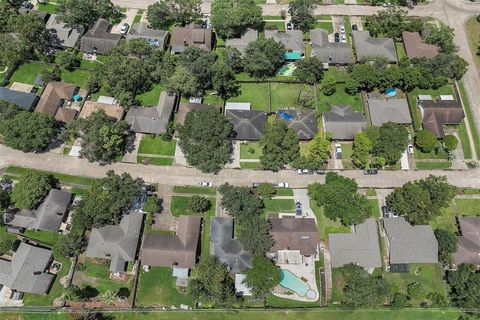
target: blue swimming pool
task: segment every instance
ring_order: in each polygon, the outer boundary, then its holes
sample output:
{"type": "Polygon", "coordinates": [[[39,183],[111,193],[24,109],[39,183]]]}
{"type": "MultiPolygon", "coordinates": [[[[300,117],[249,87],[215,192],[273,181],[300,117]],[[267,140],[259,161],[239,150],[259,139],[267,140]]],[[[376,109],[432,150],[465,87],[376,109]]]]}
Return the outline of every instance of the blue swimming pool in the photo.
{"type": "Polygon", "coordinates": [[[314,300],[316,296],[316,292],[312,290],[308,284],[303,281],[290,271],[283,268],[280,272],[281,279],[279,284],[283,287],[293,291],[301,297],[305,297],[314,300]]]}

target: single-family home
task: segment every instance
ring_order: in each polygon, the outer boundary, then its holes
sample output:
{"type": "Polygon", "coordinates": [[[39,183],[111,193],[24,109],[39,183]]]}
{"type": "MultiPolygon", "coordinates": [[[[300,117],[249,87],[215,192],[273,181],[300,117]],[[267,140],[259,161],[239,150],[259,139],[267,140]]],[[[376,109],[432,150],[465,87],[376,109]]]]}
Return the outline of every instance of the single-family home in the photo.
{"type": "Polygon", "coordinates": [[[24,293],[43,294],[47,294],[55,278],[53,274],[47,273],[52,261],[52,250],[21,242],[11,260],[4,259],[0,259],[0,285],[4,286],[14,291],[24,293]]]}
{"type": "Polygon", "coordinates": [[[117,121],[121,120],[124,114],[124,110],[115,100],[106,102],[101,102],[100,97],[98,101],[93,101],[89,100],[85,102],[80,112],[79,117],[84,119],[89,117],[93,113],[96,111],[103,110],[107,116],[117,121]]]}
{"type": "Polygon", "coordinates": [[[309,140],[313,139],[318,131],[317,118],[317,113],[315,109],[306,109],[302,111],[292,110],[278,110],[276,117],[277,121],[281,121],[285,123],[287,127],[293,129],[297,134],[299,140],[309,140]]]}
{"type": "Polygon", "coordinates": [[[274,242],[274,244],[270,250],[270,254],[278,263],[283,264],[287,263],[292,264],[299,264],[305,261],[313,262],[317,256],[319,244],[319,235],[315,219],[311,218],[297,218],[288,216],[278,217],[270,216],[269,221],[271,225],[270,234],[274,242]]]}
{"type": "Polygon", "coordinates": [[[412,225],[402,217],[395,217],[393,218],[384,218],[383,221],[387,242],[387,248],[389,256],[389,261],[390,265],[401,265],[413,263],[438,263],[438,244],[431,225],[412,225]]]}
{"type": "Polygon", "coordinates": [[[424,129],[432,131],[439,139],[443,138],[445,135],[443,125],[459,125],[462,121],[464,117],[463,109],[461,104],[454,100],[418,100],[418,106],[421,111],[424,129]]]}
{"type": "Polygon", "coordinates": [[[332,267],[336,268],[351,263],[359,265],[366,269],[371,270],[382,266],[382,264],[377,226],[375,219],[369,218],[364,223],[354,226],[352,233],[330,233],[328,237],[332,267]]]}
{"type": "Polygon", "coordinates": [[[107,19],[99,18],[94,25],[81,39],[80,51],[88,53],[95,53],[104,54],[117,46],[121,38],[121,34],[116,34],[109,32],[110,27],[110,23],[107,19]]]}
{"type": "Polygon", "coordinates": [[[353,140],[355,135],[356,134],[363,131],[367,126],[366,120],[364,114],[359,112],[354,112],[350,105],[339,106],[331,105],[331,111],[323,113],[324,131],[332,133],[332,138],[336,140],[353,140]]]}
{"type": "Polygon", "coordinates": [[[162,91],[160,95],[159,100],[156,107],[134,107],[130,108],[126,115],[125,119],[130,126],[132,131],[137,133],[160,134],[165,133],[171,119],[172,113],[176,105],[177,98],[175,94],[168,93],[167,91],[162,91]]]}
{"type": "Polygon", "coordinates": [[[435,45],[425,43],[420,36],[419,32],[412,32],[404,31],[402,34],[403,41],[406,54],[410,59],[417,58],[432,58],[436,56],[439,52],[439,47],[435,45]]]}
{"type": "Polygon", "coordinates": [[[88,246],[86,252],[86,257],[105,259],[111,260],[109,270],[113,273],[124,272],[126,269],[127,262],[135,261],[144,215],[140,213],[131,213],[123,216],[118,225],[106,225],[100,228],[93,228],[90,235],[88,246]]]}
{"type": "Polygon", "coordinates": [[[455,265],[459,265],[463,263],[476,265],[477,267],[480,266],[480,217],[459,217],[458,220],[461,234],[458,238],[458,244],[456,252],[453,254],[453,258],[455,265]]]}
{"type": "Polygon", "coordinates": [[[26,111],[33,111],[38,102],[39,98],[35,93],[28,93],[16,91],[10,89],[5,87],[0,87],[0,101],[4,101],[13,104],[26,111]]]}
{"type": "Polygon", "coordinates": [[[276,30],[265,30],[265,38],[267,39],[272,38],[276,41],[283,44],[286,47],[285,60],[298,60],[302,58],[305,53],[305,49],[303,39],[303,34],[301,30],[287,30],[283,32],[276,30]]]}
{"type": "Polygon", "coordinates": [[[330,42],[328,38],[328,31],[321,29],[315,29],[310,31],[310,36],[312,47],[312,55],[318,58],[321,62],[330,64],[331,65],[344,65],[349,64],[353,62],[353,52],[351,47],[349,43],[334,42],[330,42]]]}
{"type": "Polygon", "coordinates": [[[75,109],[64,107],[64,102],[72,100],[74,95],[78,93],[78,87],[74,84],[54,81],[47,84],[36,107],[35,112],[39,112],[44,113],[53,117],[58,121],[66,123],[73,121],[77,113],[75,109]]]}
{"type": "Polygon", "coordinates": [[[412,120],[409,108],[408,101],[402,98],[378,98],[374,97],[368,99],[368,107],[370,115],[371,123],[374,126],[383,126],[381,125],[388,122],[392,122],[400,124],[411,124],[412,120]]]}
{"type": "Polygon", "coordinates": [[[59,229],[63,221],[66,220],[66,214],[73,197],[72,193],[66,191],[55,189],[51,189],[47,196],[37,208],[32,210],[24,209],[6,212],[4,219],[6,223],[13,226],[36,230],[47,230],[57,232],[59,229]]]}
{"type": "Polygon", "coordinates": [[[363,31],[353,30],[352,35],[355,47],[356,57],[357,55],[357,61],[373,60],[373,58],[381,56],[385,57],[389,62],[394,63],[398,61],[395,45],[393,39],[389,38],[377,38],[371,37],[369,31],[363,31]]]}
{"type": "Polygon", "coordinates": [[[212,106],[204,104],[199,103],[181,102],[179,105],[177,113],[176,121],[178,125],[183,125],[187,114],[191,111],[196,111],[208,109],[213,108],[212,106]]]}
{"type": "Polygon", "coordinates": [[[84,27],[80,25],[70,26],[59,19],[61,18],[56,14],[51,14],[45,26],[46,29],[50,31],[53,39],[53,45],[59,47],[70,48],[74,48],[77,44],[80,38],[85,32],[84,27]]]}
{"type": "Polygon", "coordinates": [[[249,43],[253,42],[258,39],[258,31],[250,28],[249,28],[243,32],[240,36],[239,38],[231,38],[226,40],[225,44],[227,47],[231,47],[236,49],[241,53],[243,54],[245,50],[249,43]]]}
{"type": "Polygon", "coordinates": [[[214,38],[213,34],[212,29],[208,28],[202,28],[200,25],[193,23],[189,24],[184,27],[174,27],[173,29],[171,42],[172,46],[171,50],[172,54],[181,53],[188,47],[194,47],[202,49],[207,51],[211,51],[214,45],[214,38]]]}
{"type": "Polygon", "coordinates": [[[239,240],[234,238],[234,219],[229,217],[215,217],[211,219],[210,236],[210,255],[216,256],[222,263],[226,264],[231,273],[239,273],[247,269],[252,267],[253,255],[245,250],[244,250],[243,246],[239,240]]]}
{"type": "Polygon", "coordinates": [[[147,41],[150,45],[159,49],[163,51],[166,47],[168,38],[168,32],[164,30],[159,30],[153,29],[149,27],[148,23],[144,22],[140,22],[133,25],[130,30],[126,38],[128,42],[129,41],[135,39],[143,39],[147,41]]]}
{"type": "Polygon", "coordinates": [[[254,110],[242,110],[226,109],[225,114],[228,119],[233,126],[232,138],[236,140],[251,140],[249,141],[259,140],[263,137],[264,127],[267,120],[267,116],[264,111],[254,110]]]}

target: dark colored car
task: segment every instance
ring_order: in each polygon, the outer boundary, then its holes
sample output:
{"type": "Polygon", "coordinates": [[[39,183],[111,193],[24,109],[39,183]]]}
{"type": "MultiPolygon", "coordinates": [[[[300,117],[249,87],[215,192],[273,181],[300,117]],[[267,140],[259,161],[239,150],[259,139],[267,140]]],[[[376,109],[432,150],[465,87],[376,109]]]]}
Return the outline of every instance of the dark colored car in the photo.
{"type": "Polygon", "coordinates": [[[293,24],[289,22],[289,23],[286,24],[286,29],[288,30],[292,30],[293,28],[293,24]]]}
{"type": "Polygon", "coordinates": [[[338,42],[336,43],[340,42],[340,34],[339,33],[335,33],[334,36],[335,42],[338,42]]]}
{"type": "Polygon", "coordinates": [[[316,170],[314,173],[318,175],[325,175],[326,173],[326,171],[324,170],[316,170]]]}
{"type": "Polygon", "coordinates": [[[25,1],[21,3],[20,9],[23,9],[28,11],[32,10],[34,6],[33,5],[31,2],[25,1]]]}
{"type": "Polygon", "coordinates": [[[298,216],[302,216],[302,205],[300,201],[298,201],[295,203],[295,207],[296,215],[298,216]]]}
{"type": "Polygon", "coordinates": [[[388,218],[389,216],[389,211],[387,206],[382,206],[381,209],[383,217],[384,218],[388,218]]]}
{"type": "Polygon", "coordinates": [[[352,30],[356,30],[354,31],[358,30],[358,26],[356,24],[352,24],[352,30]]]}
{"type": "Polygon", "coordinates": [[[364,172],[365,175],[374,175],[378,174],[378,169],[365,169],[364,172]]]}

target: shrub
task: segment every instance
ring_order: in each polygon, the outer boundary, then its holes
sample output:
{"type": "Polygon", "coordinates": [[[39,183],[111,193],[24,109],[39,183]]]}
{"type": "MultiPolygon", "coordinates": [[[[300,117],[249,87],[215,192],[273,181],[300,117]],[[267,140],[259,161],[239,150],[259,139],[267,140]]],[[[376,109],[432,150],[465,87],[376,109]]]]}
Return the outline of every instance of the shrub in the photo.
{"type": "Polygon", "coordinates": [[[200,213],[208,211],[211,207],[211,201],[204,197],[202,197],[194,195],[194,196],[190,198],[188,205],[188,208],[191,212],[200,213]]]}
{"type": "Polygon", "coordinates": [[[458,140],[455,136],[451,135],[446,135],[443,140],[444,145],[447,150],[452,151],[456,149],[458,145],[458,140]]]}
{"type": "Polygon", "coordinates": [[[424,129],[416,133],[415,139],[415,143],[417,147],[421,149],[421,151],[427,153],[431,152],[434,148],[437,142],[436,135],[435,137],[434,133],[428,130],[424,129]]]}

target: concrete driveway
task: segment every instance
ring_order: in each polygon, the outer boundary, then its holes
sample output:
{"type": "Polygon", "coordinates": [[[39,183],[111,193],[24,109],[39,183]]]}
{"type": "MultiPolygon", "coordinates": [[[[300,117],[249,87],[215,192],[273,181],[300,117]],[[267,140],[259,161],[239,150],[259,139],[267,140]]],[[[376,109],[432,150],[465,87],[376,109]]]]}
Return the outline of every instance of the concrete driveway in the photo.
{"type": "Polygon", "coordinates": [[[310,218],[314,218],[316,222],[316,217],[313,212],[313,211],[310,206],[310,199],[308,195],[308,189],[293,189],[294,199],[295,202],[299,200],[302,205],[302,211],[304,216],[310,218]]]}
{"type": "Polygon", "coordinates": [[[111,30],[111,33],[120,34],[122,26],[126,23],[128,23],[130,27],[133,25],[133,22],[137,13],[138,10],[136,9],[126,9],[128,10],[124,13],[124,17],[120,23],[113,26],[111,30]]]}

